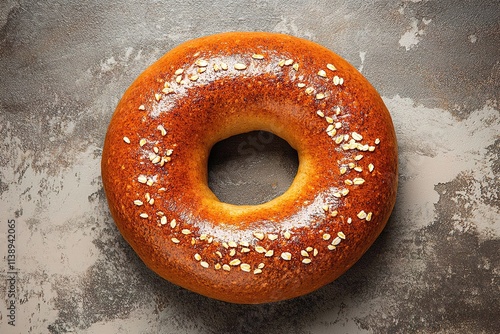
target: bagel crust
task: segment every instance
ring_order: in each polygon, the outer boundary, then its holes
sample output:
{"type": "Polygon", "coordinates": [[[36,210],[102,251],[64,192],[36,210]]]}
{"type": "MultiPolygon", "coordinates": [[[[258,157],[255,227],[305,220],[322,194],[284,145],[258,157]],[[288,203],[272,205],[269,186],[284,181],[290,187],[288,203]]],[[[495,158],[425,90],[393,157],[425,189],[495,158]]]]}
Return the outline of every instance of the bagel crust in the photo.
{"type": "Polygon", "coordinates": [[[391,117],[378,93],[356,69],[334,53],[316,43],[283,34],[234,32],[209,36],[187,42],[171,50],[141,74],[124,94],[111,120],[104,144],[101,166],[103,182],[111,213],[122,235],[149,268],[172,283],[206,296],[228,302],[251,304],[283,300],[307,294],[333,281],[351,267],[373,243],[384,227],[394,206],[397,187],[397,143],[391,117]],[[286,140],[298,152],[299,166],[297,174],[289,189],[281,196],[261,205],[233,205],[219,201],[208,187],[207,162],[211,147],[225,138],[254,130],[269,131],[286,140]]]}

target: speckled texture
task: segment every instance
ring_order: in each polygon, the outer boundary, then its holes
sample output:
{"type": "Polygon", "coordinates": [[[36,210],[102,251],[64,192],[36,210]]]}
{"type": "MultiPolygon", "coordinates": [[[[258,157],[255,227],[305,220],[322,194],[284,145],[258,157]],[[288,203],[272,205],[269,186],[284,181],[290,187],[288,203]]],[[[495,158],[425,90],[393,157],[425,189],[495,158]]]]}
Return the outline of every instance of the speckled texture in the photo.
{"type": "Polygon", "coordinates": [[[103,183],[113,217],[124,237],[147,265],[161,276],[179,285],[213,298],[236,303],[263,303],[288,299],[309,293],[334,280],[352,266],[368,249],[386,224],[396,200],[397,178],[397,143],[391,118],[379,95],[357,70],[334,53],[315,43],[283,34],[237,32],[207,36],[184,43],[169,52],[139,76],[122,98],[111,121],[103,147],[102,166],[103,183]],[[282,196],[257,206],[234,206],[219,201],[208,188],[207,167],[209,153],[214,144],[231,136],[257,130],[267,130],[287,140],[298,152],[300,164],[294,182],[282,196]]]}
{"type": "MultiPolygon", "coordinates": [[[[497,1],[375,1],[369,2],[319,1],[253,1],[244,3],[214,0],[212,8],[198,1],[141,3],[89,1],[84,4],[72,1],[30,2],[10,0],[0,2],[0,220],[0,259],[7,256],[4,240],[7,219],[17,220],[17,266],[19,270],[16,328],[6,325],[6,305],[0,302],[0,333],[161,333],[251,333],[265,330],[269,333],[407,333],[496,333],[499,327],[499,254],[500,243],[499,206],[499,117],[500,67],[498,50],[500,18],[497,1]],[[241,306],[210,300],[165,282],[146,268],[120,235],[110,217],[100,181],[99,161],[106,128],[120,97],[138,74],[175,45],[200,36],[231,30],[247,31],[260,30],[286,33],[315,41],[337,52],[362,72],[381,94],[392,115],[398,137],[400,169],[398,200],[392,217],[374,246],[342,277],[314,293],[288,301],[258,306],[241,306]]],[[[0,295],[6,299],[6,260],[0,262],[0,295]]]]}

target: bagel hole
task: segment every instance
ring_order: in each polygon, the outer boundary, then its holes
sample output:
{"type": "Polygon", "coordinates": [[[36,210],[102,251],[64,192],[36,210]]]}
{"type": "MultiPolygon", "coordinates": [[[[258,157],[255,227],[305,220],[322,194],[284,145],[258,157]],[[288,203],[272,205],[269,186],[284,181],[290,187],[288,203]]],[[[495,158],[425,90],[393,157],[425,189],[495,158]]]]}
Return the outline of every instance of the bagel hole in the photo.
{"type": "Polygon", "coordinates": [[[283,194],[291,185],[298,171],[299,160],[297,151],[290,146],[287,141],[267,131],[253,131],[230,137],[215,144],[211,150],[208,162],[208,186],[221,202],[237,205],[258,205],[269,201],[283,194]]]}

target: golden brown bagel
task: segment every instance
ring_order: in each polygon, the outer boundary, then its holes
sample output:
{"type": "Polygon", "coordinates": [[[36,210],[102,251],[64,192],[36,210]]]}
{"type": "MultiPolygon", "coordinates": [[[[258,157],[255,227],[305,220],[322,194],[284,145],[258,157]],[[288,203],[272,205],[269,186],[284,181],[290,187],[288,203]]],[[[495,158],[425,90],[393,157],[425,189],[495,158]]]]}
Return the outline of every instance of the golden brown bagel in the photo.
{"type": "Polygon", "coordinates": [[[214,35],[186,42],[170,51],[140,75],[123,96],[111,120],[104,145],[102,160],[102,177],[111,213],[121,233],[147,266],[167,280],[208,297],[235,303],[263,303],[291,298],[309,293],[334,280],[354,264],[371,245],[385,226],[395,202],[397,183],[397,143],[390,115],[378,93],[358,71],[336,54],[313,42],[281,34],[236,32],[214,35]],[[261,205],[238,206],[220,202],[207,186],[207,162],[211,146],[225,138],[253,130],[269,131],[288,141],[299,153],[299,168],[293,183],[283,195],[261,205]]]}

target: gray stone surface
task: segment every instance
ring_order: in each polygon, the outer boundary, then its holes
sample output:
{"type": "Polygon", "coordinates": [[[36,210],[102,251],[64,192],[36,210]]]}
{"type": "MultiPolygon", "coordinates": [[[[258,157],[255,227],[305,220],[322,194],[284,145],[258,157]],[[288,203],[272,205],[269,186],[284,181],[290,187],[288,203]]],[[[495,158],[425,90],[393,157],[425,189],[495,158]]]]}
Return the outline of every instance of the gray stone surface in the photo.
{"type": "MultiPolygon", "coordinates": [[[[141,1],[25,1],[3,0],[0,4],[0,277],[0,333],[257,333],[497,333],[500,325],[500,225],[499,191],[500,111],[500,3],[494,0],[466,1],[387,0],[373,1],[141,1]],[[340,279],[314,293],[291,301],[256,306],[234,305],[207,299],[165,282],[147,269],[119,235],[108,212],[100,177],[100,155],[107,124],[122,93],[139,73],[172,47],[191,38],[231,30],[259,30],[281,32],[313,40],[337,52],[359,69],[377,87],[393,116],[400,147],[400,187],[395,211],[382,235],[364,257],[340,279]],[[16,305],[15,326],[8,325],[10,300],[16,305]],[[9,244],[15,244],[14,275],[9,267],[9,244]],[[8,229],[8,222],[15,223],[15,231],[8,229]],[[15,243],[7,239],[15,232],[15,243]],[[15,297],[8,296],[14,286],[15,297]]],[[[252,157],[253,170],[267,170],[269,161],[277,163],[276,179],[246,180],[237,177],[247,175],[233,159],[214,167],[213,184],[229,194],[239,187],[223,187],[232,182],[247,182],[266,197],[281,190],[293,171],[285,161],[291,156],[273,148],[252,157]],[[237,172],[227,175],[219,171],[237,172]]]]}

